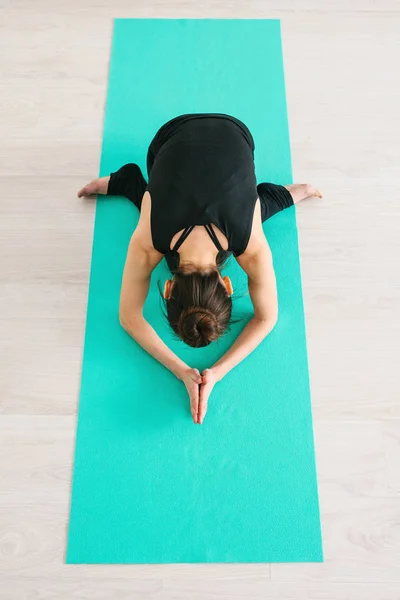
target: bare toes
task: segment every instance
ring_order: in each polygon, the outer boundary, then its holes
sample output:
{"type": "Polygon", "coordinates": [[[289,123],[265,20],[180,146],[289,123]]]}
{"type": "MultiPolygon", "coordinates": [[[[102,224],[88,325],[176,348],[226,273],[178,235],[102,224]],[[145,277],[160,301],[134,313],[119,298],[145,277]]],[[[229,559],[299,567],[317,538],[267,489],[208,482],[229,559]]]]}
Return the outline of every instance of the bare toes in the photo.
{"type": "Polygon", "coordinates": [[[306,189],[307,197],[316,197],[321,198],[323,197],[321,193],[317,188],[310,184],[307,184],[306,189]]]}
{"type": "Polygon", "coordinates": [[[95,195],[96,191],[96,187],[92,184],[88,184],[79,190],[77,194],[79,198],[83,197],[87,197],[95,195]]]}

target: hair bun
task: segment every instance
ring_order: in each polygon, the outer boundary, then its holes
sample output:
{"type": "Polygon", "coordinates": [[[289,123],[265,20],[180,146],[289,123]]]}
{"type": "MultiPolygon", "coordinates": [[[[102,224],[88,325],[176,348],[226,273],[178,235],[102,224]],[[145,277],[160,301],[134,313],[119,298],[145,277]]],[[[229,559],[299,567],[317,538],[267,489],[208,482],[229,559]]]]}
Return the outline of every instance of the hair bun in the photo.
{"type": "Polygon", "coordinates": [[[172,292],[169,298],[165,300],[166,315],[175,334],[189,346],[198,347],[206,346],[220,337],[229,327],[232,309],[232,299],[229,295],[217,269],[201,271],[192,266],[185,265],[177,270],[174,274],[172,292]]]}
{"type": "Polygon", "coordinates": [[[207,345],[218,338],[221,333],[219,324],[215,315],[208,309],[198,306],[193,306],[182,311],[179,319],[178,326],[179,335],[183,339],[190,345],[194,347],[202,347],[207,345]]]}

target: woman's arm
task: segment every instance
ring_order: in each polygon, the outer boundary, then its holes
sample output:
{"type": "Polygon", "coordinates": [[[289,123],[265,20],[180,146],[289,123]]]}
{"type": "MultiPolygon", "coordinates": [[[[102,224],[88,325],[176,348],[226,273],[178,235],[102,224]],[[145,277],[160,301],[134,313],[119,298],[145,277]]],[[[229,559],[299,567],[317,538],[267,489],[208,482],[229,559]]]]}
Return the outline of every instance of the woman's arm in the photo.
{"type": "Polygon", "coordinates": [[[181,379],[182,371],[188,366],[170,350],[143,316],[143,308],[149,289],[151,274],[153,270],[162,258],[162,255],[153,249],[144,247],[141,237],[140,225],[130,240],[124,271],[121,291],[119,316],[122,327],[152,356],[181,379]]]}
{"type": "Polygon", "coordinates": [[[271,251],[263,233],[262,236],[255,236],[245,253],[238,258],[239,263],[248,275],[249,290],[254,309],[254,315],[228,351],[210,368],[202,371],[202,383],[200,387],[199,410],[199,423],[202,423],[207,411],[208,399],[216,382],[220,381],[226,374],[250,354],[265,338],[273,328],[276,323],[278,315],[278,306],[276,281],[271,251]]]}
{"type": "MultiPolygon", "coordinates": [[[[147,247],[141,226],[141,220],[130,242],[123,277],[121,292],[119,316],[121,325],[125,330],[141,347],[173,373],[179,379],[183,381],[188,393],[193,421],[198,424],[199,392],[199,385],[203,382],[199,370],[190,367],[170,350],[143,316],[143,309],[150,283],[151,274],[156,265],[160,262],[162,255],[151,247],[147,247]]],[[[144,201],[144,209],[142,214],[146,213],[147,207],[144,201]]]]}
{"type": "Polygon", "coordinates": [[[254,315],[231,347],[212,367],[216,380],[220,380],[233,368],[251,353],[265,338],[276,324],[278,316],[278,304],[276,282],[272,254],[267,241],[265,237],[252,245],[251,251],[245,253],[237,260],[247,274],[249,290],[254,309],[254,315]]]}

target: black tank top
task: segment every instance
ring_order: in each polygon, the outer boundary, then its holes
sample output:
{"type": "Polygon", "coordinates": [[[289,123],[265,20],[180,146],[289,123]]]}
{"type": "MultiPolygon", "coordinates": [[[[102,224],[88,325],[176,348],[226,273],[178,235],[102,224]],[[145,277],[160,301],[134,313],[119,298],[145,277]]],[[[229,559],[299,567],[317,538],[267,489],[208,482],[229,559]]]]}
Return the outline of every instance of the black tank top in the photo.
{"type": "MultiPolygon", "coordinates": [[[[244,252],[250,237],[255,204],[258,197],[254,163],[254,141],[247,127],[240,121],[227,115],[213,114],[191,114],[178,117],[167,123],[158,131],[149,148],[148,159],[149,182],[147,188],[151,196],[151,230],[154,247],[162,254],[169,255],[171,241],[178,231],[185,230],[174,248],[175,252],[195,225],[216,225],[227,238],[229,246],[228,250],[237,256],[244,252]]],[[[208,227],[207,231],[220,251],[221,247],[212,228],[208,227]]]]}

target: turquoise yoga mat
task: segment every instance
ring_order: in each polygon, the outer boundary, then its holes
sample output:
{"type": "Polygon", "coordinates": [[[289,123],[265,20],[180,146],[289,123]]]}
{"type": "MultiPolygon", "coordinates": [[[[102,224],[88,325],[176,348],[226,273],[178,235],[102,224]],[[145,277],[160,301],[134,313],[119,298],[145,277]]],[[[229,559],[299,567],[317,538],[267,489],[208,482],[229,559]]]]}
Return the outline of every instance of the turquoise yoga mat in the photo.
{"type": "MultiPolygon", "coordinates": [[[[97,203],[76,446],[67,558],[67,563],[149,563],[322,561],[322,554],[306,346],[295,210],[290,208],[264,225],[274,255],[281,314],[276,328],[261,346],[215,386],[203,426],[193,425],[183,384],[136,345],[118,324],[119,291],[128,242],[138,220],[137,209],[124,198],[99,198],[97,203]]],[[[153,135],[164,122],[184,112],[218,112],[232,114],[245,122],[255,136],[257,180],[288,184],[292,179],[279,20],[115,20],[101,163],[102,176],[128,162],[137,162],[145,172],[146,151],[153,135]]],[[[169,275],[164,263],[154,273],[144,314],[168,345],[191,366],[206,369],[229,347],[252,313],[244,274],[232,258],[226,269],[235,287],[234,318],[238,320],[230,334],[205,349],[192,349],[174,338],[162,313],[157,281],[164,282],[169,275]]]]}

